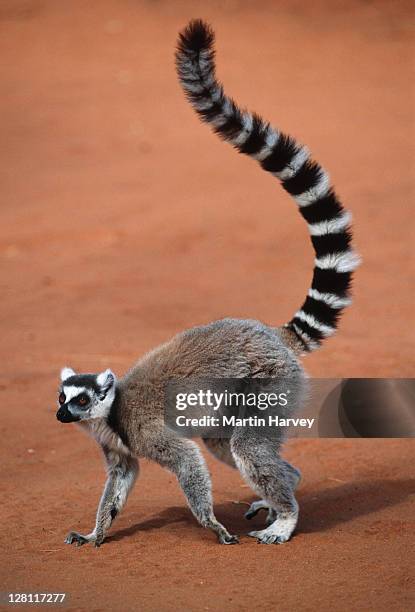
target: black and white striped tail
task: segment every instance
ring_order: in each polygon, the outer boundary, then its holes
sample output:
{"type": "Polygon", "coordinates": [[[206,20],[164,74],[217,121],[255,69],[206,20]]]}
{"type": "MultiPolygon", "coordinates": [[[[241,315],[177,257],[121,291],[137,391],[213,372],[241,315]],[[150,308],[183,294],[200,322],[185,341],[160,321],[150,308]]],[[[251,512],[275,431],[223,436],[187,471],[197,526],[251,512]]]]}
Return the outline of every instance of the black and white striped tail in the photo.
{"type": "Polygon", "coordinates": [[[272,127],[256,114],[240,109],[233,100],[225,95],[222,86],[216,79],[214,56],[214,34],[211,28],[200,20],[194,20],[180,33],[176,55],[176,63],[179,79],[189,101],[203,121],[211,125],[214,131],[238,150],[257,160],[263,168],[279,179],[284,189],[292,195],[308,225],[316,255],[312,283],[305,301],[301,308],[285,327],[293,332],[305,350],[311,350],[318,347],[323,339],[333,334],[342,311],[350,302],[350,292],[352,273],[359,263],[359,257],[351,248],[351,216],[342,206],[331,185],[327,174],[316,162],[311,160],[309,151],[289,136],[272,127]]]}

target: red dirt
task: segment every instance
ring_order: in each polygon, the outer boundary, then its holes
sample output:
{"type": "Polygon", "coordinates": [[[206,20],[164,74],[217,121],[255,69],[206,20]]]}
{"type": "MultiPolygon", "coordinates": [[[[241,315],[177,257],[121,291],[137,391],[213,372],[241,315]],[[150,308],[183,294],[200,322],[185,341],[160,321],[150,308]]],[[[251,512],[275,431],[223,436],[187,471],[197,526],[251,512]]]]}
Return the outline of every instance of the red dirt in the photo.
{"type": "MultiPolygon", "coordinates": [[[[109,366],[121,375],[139,355],[182,329],[228,315],[257,318],[275,324],[287,320],[300,303],[310,280],[312,257],[305,226],[287,195],[253,163],[235,154],[198,123],[176,82],[172,55],[177,32],[191,16],[203,16],[214,24],[218,38],[218,70],[230,94],[306,142],[331,173],[341,196],[354,215],[357,243],[365,262],[356,277],[354,305],[345,316],[338,336],[305,361],[309,372],[317,376],[414,376],[411,281],[414,277],[411,163],[414,154],[409,82],[411,2],[193,2],[102,1],[98,3],[4,0],[0,8],[3,95],[0,104],[3,129],[0,249],[2,268],[1,379],[2,411],[2,590],[67,592],[70,610],[332,610],[410,610],[414,605],[414,443],[410,440],[297,440],[287,444],[286,456],[302,469],[304,478],[298,496],[302,512],[297,535],[285,546],[260,546],[244,536],[239,546],[222,547],[192,519],[172,475],[145,461],[137,487],[103,547],[74,549],[62,543],[68,529],[91,528],[104,477],[99,449],[73,426],[61,426],[54,417],[57,374],[63,364],[91,372],[109,366]]],[[[241,517],[246,506],[233,504],[254,499],[237,474],[211,460],[217,515],[234,532],[243,534],[252,526],[241,517]]]]}

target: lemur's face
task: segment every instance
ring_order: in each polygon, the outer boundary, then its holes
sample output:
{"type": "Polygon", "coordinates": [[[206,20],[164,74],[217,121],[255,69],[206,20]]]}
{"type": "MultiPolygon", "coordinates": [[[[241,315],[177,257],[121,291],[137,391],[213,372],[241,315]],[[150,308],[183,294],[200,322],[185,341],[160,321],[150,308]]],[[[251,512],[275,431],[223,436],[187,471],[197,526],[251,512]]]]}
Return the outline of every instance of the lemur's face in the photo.
{"type": "Polygon", "coordinates": [[[99,374],[76,374],[71,368],[63,368],[61,372],[61,384],[58,399],[59,408],[56,414],[57,419],[63,423],[74,422],[107,417],[115,397],[116,379],[115,375],[109,369],[99,374]]]}

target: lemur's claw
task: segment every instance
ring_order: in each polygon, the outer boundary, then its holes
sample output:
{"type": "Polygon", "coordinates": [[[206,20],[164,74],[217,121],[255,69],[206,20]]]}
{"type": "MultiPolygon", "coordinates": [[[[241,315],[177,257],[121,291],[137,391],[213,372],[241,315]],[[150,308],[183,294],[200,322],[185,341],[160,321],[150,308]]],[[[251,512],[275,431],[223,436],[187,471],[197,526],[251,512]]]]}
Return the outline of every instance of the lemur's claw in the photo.
{"type": "Polygon", "coordinates": [[[76,546],[81,546],[89,542],[90,540],[86,537],[76,532],[70,532],[65,539],[65,543],[67,544],[71,544],[75,543],[76,546]]]}
{"type": "Polygon", "coordinates": [[[219,538],[219,542],[222,544],[228,545],[237,544],[239,543],[239,539],[238,536],[234,535],[226,534],[228,535],[221,535],[219,538]]]}
{"type": "Polygon", "coordinates": [[[286,542],[289,540],[289,536],[285,535],[279,535],[276,533],[270,532],[266,530],[260,531],[253,531],[247,534],[249,537],[256,538],[258,544],[281,544],[286,542]]]}
{"type": "Polygon", "coordinates": [[[102,536],[97,536],[94,542],[94,544],[95,548],[99,548],[103,543],[104,541],[104,537],[102,536]]]}

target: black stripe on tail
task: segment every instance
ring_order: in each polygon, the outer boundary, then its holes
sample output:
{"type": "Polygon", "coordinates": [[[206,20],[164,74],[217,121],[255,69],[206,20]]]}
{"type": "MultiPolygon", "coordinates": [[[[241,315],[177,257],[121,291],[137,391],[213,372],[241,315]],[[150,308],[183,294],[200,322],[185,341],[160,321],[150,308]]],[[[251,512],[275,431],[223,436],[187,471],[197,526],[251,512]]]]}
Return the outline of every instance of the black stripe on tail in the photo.
{"type": "Polygon", "coordinates": [[[189,101],[202,120],[210,125],[215,132],[239,151],[257,160],[265,171],[269,172],[281,181],[282,186],[295,200],[303,217],[308,225],[316,256],[312,284],[305,301],[300,309],[285,327],[289,328],[301,342],[302,347],[308,350],[318,347],[323,339],[333,334],[343,309],[349,304],[352,273],[359,263],[359,257],[351,248],[350,214],[344,210],[329,181],[328,175],[320,165],[311,159],[308,150],[289,136],[272,127],[258,115],[239,108],[233,100],[224,94],[222,85],[216,80],[214,56],[214,33],[210,26],[199,20],[194,20],[180,33],[176,55],[176,65],[180,82],[189,101]]]}

